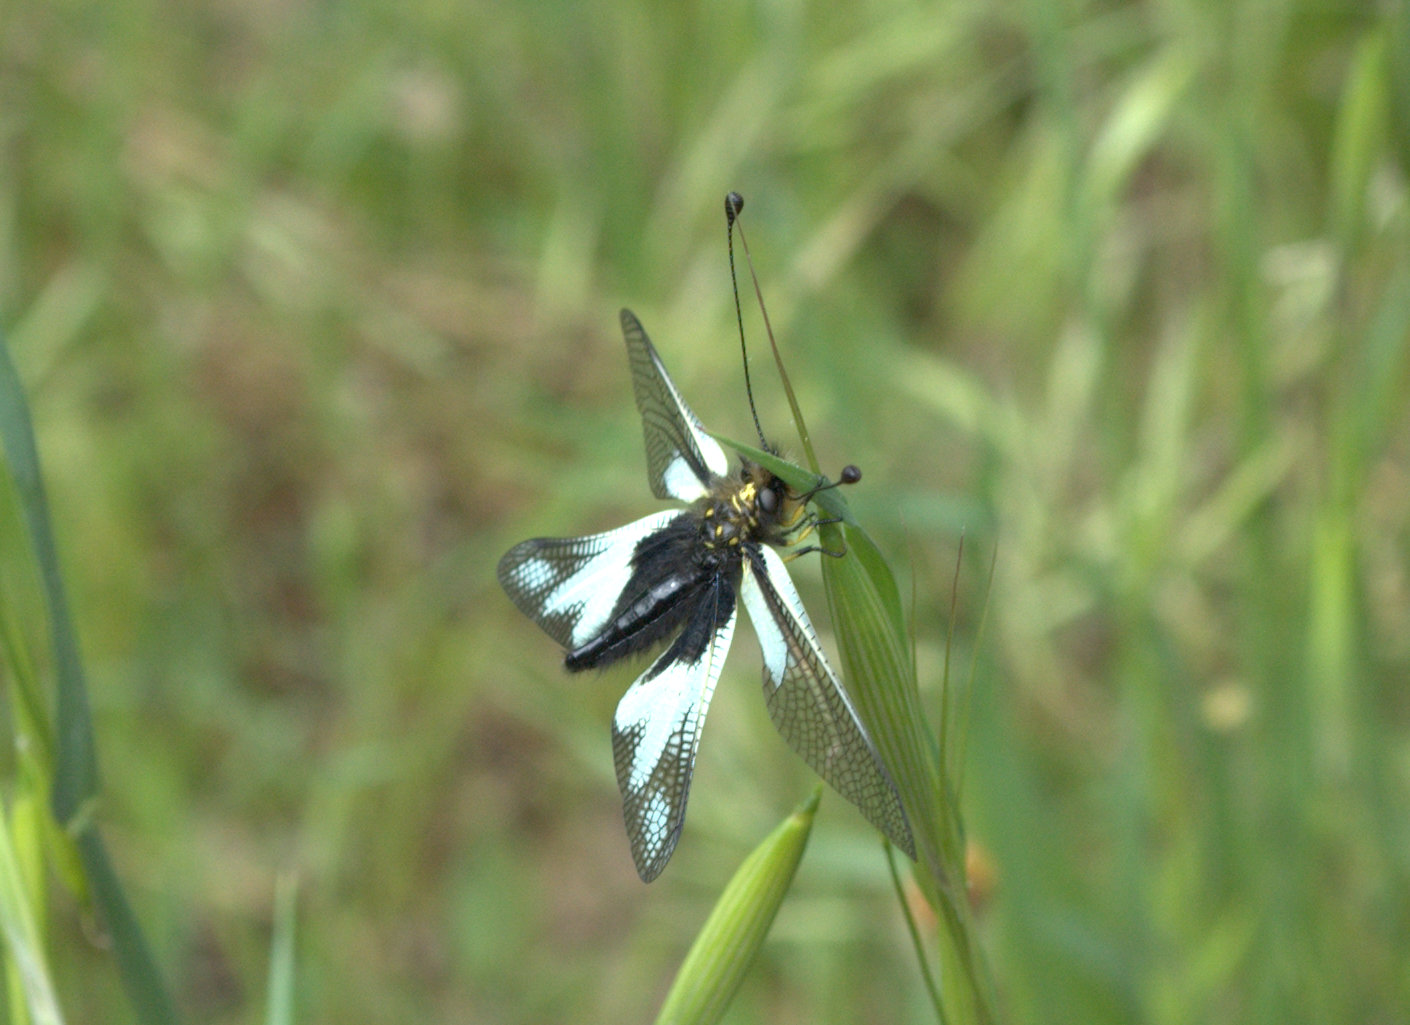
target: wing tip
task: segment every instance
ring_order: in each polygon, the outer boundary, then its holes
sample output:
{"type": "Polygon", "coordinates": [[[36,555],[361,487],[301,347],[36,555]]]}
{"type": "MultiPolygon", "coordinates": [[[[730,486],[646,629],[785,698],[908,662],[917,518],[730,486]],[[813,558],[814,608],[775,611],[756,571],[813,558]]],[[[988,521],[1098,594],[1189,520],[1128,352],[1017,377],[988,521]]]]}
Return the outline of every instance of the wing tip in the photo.
{"type": "Polygon", "coordinates": [[[660,848],[653,852],[638,849],[637,843],[632,842],[631,851],[635,868],[643,883],[649,884],[660,876],[669,862],[682,832],[683,823],[678,825],[660,848]]]}
{"type": "Polygon", "coordinates": [[[891,843],[903,852],[913,861],[918,861],[917,849],[913,833],[903,807],[899,806],[899,795],[896,794],[900,813],[900,821],[892,825],[898,825],[903,832],[900,837],[891,829],[883,829],[883,833],[891,843]]]}

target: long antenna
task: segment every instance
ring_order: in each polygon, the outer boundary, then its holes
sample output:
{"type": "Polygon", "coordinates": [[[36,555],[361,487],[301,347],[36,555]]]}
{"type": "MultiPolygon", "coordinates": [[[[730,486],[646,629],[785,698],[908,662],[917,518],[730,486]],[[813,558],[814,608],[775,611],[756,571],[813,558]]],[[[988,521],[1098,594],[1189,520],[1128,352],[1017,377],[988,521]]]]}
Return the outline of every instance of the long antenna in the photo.
{"type": "Polygon", "coordinates": [[[741,345],[747,394],[756,430],[763,450],[770,451],[770,446],[763,434],[753,396],[749,367],[749,361],[742,318],[742,312],[736,274],[733,244],[733,232],[736,221],[744,206],[744,197],[736,191],[730,191],[725,198],[725,208],[727,220],[727,244],[732,285],[741,345]]]}
{"type": "MultiPolygon", "coordinates": [[[[759,282],[753,266],[744,229],[739,225],[739,236],[775,363],[803,449],[808,468],[817,475],[821,473],[806,425],[783,363],[771,325],[759,282]]],[[[726,198],[726,209],[731,231],[743,204],[743,198],[733,191],[726,198]]],[[[730,262],[735,294],[737,316],[740,320],[741,342],[743,346],[743,332],[737,282],[734,278],[734,262],[731,233],[730,252],[730,262]]],[[[769,451],[774,451],[766,442],[762,446],[769,451]]],[[[746,357],[746,385],[748,381],[747,369],[748,362],[746,357]]],[[[755,411],[756,430],[758,427],[758,417],[755,411]]],[[[750,399],[752,409],[753,401],[751,390],[750,399]]],[[[760,431],[760,441],[765,441],[760,431]]]]}

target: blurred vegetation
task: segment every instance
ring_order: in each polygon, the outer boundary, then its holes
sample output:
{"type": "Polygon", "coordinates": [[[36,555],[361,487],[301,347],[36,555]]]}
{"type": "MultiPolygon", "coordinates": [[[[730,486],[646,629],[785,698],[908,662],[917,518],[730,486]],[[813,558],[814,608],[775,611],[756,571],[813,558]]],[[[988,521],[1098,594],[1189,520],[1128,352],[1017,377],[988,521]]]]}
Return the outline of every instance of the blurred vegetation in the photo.
{"type": "MultiPolygon", "coordinates": [[[[633,306],[707,426],[748,437],[724,254],[723,193],[739,188],[771,313],[825,468],[857,461],[867,474],[848,502],[914,584],[922,676],[935,706],[959,538],[964,538],[951,680],[975,677],[964,793],[979,919],[1009,1021],[1391,1021],[1410,1007],[1410,394],[1410,17],[1404,4],[1291,0],[969,3],[540,5],[19,0],[6,6],[0,38],[0,314],[29,393],[92,695],[104,792],[98,817],[156,953],[190,1021],[252,1021],[264,1004],[278,876],[298,875],[296,1021],[632,1022],[652,1013],[715,895],[741,859],[812,786],[762,712],[754,650],[742,640],[714,700],[684,838],[668,872],[648,889],[631,869],[611,767],[608,722],[630,672],[569,679],[550,644],[498,593],[493,565],[509,544],[534,534],[584,534],[652,511],[615,309],[633,306]],[[993,550],[999,563],[986,644],[972,648],[993,550]]],[[[728,1021],[930,1021],[875,837],[850,806],[826,798],[791,896],[728,1021]]],[[[129,1013],[94,925],[58,887],[48,933],[60,1004],[72,1021],[121,1020],[129,1013]]],[[[41,652],[43,611],[9,500],[0,519],[0,595],[41,652]]],[[[761,415],[777,439],[790,438],[778,389],[763,385],[761,415]]],[[[806,559],[795,574],[824,631],[818,575],[806,559]]]]}

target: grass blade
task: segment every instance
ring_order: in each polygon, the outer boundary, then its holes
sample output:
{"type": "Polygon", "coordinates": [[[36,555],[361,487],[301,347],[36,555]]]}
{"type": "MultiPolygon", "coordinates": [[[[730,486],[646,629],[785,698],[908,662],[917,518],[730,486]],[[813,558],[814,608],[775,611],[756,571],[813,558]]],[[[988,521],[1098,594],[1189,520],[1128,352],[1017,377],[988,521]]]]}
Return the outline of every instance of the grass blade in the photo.
{"type": "Polygon", "coordinates": [[[657,1025],[708,1025],[720,1019],[763,943],[792,881],[805,848],[822,791],[820,783],[808,800],[789,816],[748,856],[727,885],[684,960],[657,1019],[657,1025]]]}
{"type": "Polygon", "coordinates": [[[29,410],[23,387],[4,340],[0,336],[0,436],[37,566],[49,623],[56,681],[56,761],[52,768],[50,808],[55,820],[74,839],[88,887],[96,906],[111,933],[118,966],[132,1003],[143,1022],[166,1023],[178,1020],[90,813],[98,790],[98,770],[87,691],[77,640],[68,609],[29,410]]]}
{"type": "Polygon", "coordinates": [[[48,964],[35,901],[36,895],[42,900],[42,878],[37,881],[25,867],[22,851],[38,845],[33,814],[36,810],[26,796],[13,803],[9,814],[0,816],[0,930],[12,970],[11,1015],[19,1014],[16,1002],[21,994],[28,1020],[36,1025],[59,1025],[63,1020],[48,964]]]}
{"type": "Polygon", "coordinates": [[[8,348],[0,336],[0,436],[40,575],[53,649],[56,683],[57,758],[51,799],[54,815],[59,822],[68,826],[97,792],[98,772],[85,682],[75,634],[70,620],[27,401],[8,348]]]}
{"type": "MultiPolygon", "coordinates": [[[[869,729],[882,759],[892,774],[914,831],[918,853],[917,882],[940,919],[939,942],[943,985],[938,1013],[950,1024],[995,1021],[995,996],[988,966],[970,923],[965,881],[965,842],[954,789],[941,770],[939,749],[926,727],[913,660],[893,573],[863,528],[847,522],[822,527],[824,544],[835,551],[845,546],[846,557],[823,560],[824,582],[849,693],[869,729]]],[[[946,721],[959,731],[965,726],[953,716],[946,721]]],[[[952,749],[954,738],[943,738],[941,746],[952,749]]]]}
{"type": "Polygon", "coordinates": [[[266,1016],[267,1025],[294,1025],[295,937],[297,919],[297,878],[290,874],[280,877],[276,887],[274,933],[271,951],[266,1016]]]}

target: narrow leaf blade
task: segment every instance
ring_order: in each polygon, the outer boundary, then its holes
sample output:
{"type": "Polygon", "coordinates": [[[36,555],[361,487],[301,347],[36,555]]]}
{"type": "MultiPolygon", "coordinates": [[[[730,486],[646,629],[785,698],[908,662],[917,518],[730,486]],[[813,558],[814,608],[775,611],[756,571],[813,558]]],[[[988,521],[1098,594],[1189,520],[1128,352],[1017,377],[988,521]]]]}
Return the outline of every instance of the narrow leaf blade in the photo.
{"type": "Polygon", "coordinates": [[[784,821],[747,857],[725,888],[685,958],[657,1018],[657,1025],[709,1025],[720,1020],[764,941],[792,881],[807,842],[821,794],[820,784],[808,800],[784,821]]]}

